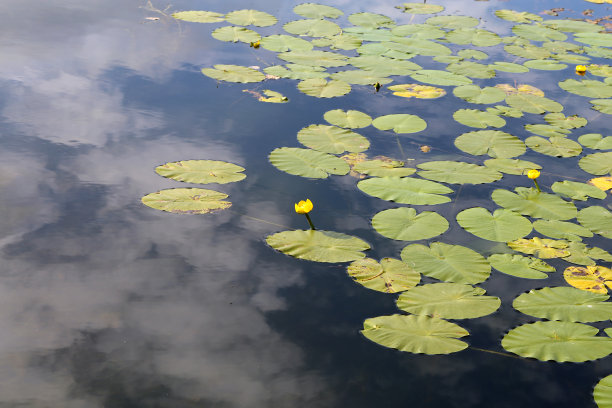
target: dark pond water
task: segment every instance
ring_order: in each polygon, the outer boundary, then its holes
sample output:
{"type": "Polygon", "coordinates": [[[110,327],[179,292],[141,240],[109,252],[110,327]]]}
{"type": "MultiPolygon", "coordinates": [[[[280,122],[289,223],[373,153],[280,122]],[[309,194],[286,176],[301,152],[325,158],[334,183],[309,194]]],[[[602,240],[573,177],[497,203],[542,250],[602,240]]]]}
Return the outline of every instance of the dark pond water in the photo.
{"type": "MultiPolygon", "coordinates": [[[[271,87],[289,97],[290,104],[266,104],[241,91],[258,86],[220,83],[202,75],[199,69],[219,63],[266,66],[277,63],[273,52],[213,40],[209,32],[218,25],[180,23],[153,10],[164,10],[168,3],[131,0],[5,0],[0,3],[0,209],[0,407],[56,408],[333,407],[594,407],[592,388],[600,378],[612,373],[611,358],[580,364],[542,362],[510,356],[501,348],[500,339],[512,327],[535,320],[512,309],[511,302],[520,293],[536,286],[566,285],[559,271],[542,284],[497,273],[480,286],[503,300],[501,310],[487,317],[460,322],[470,333],[468,350],[445,356],[415,355],[381,347],[359,334],[365,318],[396,313],[395,295],[374,292],[354,283],[346,274],[346,264],[320,264],[297,260],[275,252],[265,244],[265,236],[289,228],[306,228],[304,219],[293,212],[293,203],[308,196],[316,205],[312,215],[317,227],[359,236],[373,245],[369,257],[397,256],[406,243],[387,239],[373,231],[369,221],[376,212],[396,205],[361,194],[350,175],[315,181],[282,173],[268,163],[267,155],[278,146],[297,146],[296,133],[308,124],[323,123],[323,113],[332,109],[356,109],[374,116],[409,111],[428,120],[427,131],[399,139],[370,127],[362,133],[373,142],[369,153],[416,160],[474,160],[452,146],[455,136],[470,130],[450,118],[459,105],[456,98],[409,101],[357,85],[346,98],[318,99],[299,93],[293,80],[279,80],[271,87]],[[142,195],[183,184],[157,176],[152,169],[164,162],[190,159],[216,159],[243,165],[248,176],[243,182],[220,186],[234,204],[230,210],[211,215],[183,216],[153,210],[140,204],[142,195]],[[418,149],[424,143],[434,148],[427,155],[418,149]]],[[[573,8],[564,17],[576,17],[586,8],[596,8],[596,15],[610,14],[609,6],[577,1],[460,1],[439,1],[449,12],[482,18],[485,27],[506,36],[512,24],[495,18],[492,11],[501,8],[538,12],[555,7],[573,8]]],[[[574,73],[570,71],[534,71],[520,76],[520,82],[537,86],[565,105],[565,113],[589,118],[588,133],[609,134],[610,117],[589,109],[588,100],[561,91],[556,82],[574,73]]],[[[240,8],[255,8],[278,16],[281,23],[292,20],[295,1],[177,1],[167,11],[202,9],[225,13],[240,8]]],[[[577,158],[555,159],[530,151],[521,158],[538,162],[546,169],[540,182],[546,185],[565,177],[583,181],[589,176],[577,167],[577,158]]],[[[531,185],[525,177],[508,176],[493,185],[463,188],[458,206],[495,208],[489,197],[493,188],[531,185]]],[[[383,13],[405,24],[411,19],[392,2],[338,1],[325,2],[349,13],[364,11],[383,13]]],[[[496,251],[489,242],[479,240],[452,223],[444,242],[461,243],[488,254],[496,251]]],[[[508,119],[507,131],[525,136],[524,120],[508,119]]],[[[444,64],[416,58],[423,66],[443,69],[444,64]]],[[[449,218],[460,209],[449,206],[437,210],[449,218]]],[[[282,33],[281,25],[259,30],[264,34],[282,33]]],[[[606,243],[594,237],[584,242],[606,248],[606,243]]],[[[519,76],[501,73],[512,84],[519,76]]],[[[500,46],[486,52],[501,56],[500,46]]],[[[478,80],[480,85],[497,83],[492,80],[478,80]]]]}

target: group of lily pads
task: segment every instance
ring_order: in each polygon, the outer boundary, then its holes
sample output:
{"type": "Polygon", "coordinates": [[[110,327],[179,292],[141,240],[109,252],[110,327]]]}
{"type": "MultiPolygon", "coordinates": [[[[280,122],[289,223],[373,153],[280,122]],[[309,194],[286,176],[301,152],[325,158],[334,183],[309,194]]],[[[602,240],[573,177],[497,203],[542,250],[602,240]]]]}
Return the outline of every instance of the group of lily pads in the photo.
{"type": "MultiPolygon", "coordinates": [[[[457,136],[454,143],[458,150],[483,163],[443,160],[417,162],[416,168],[406,167],[405,161],[365,155],[372,142],[363,134],[370,126],[398,137],[424,131],[428,123],[416,114],[398,113],[373,117],[362,111],[333,109],[323,115],[327,124],[312,124],[298,131],[297,140],[303,147],[279,147],[271,152],[268,161],[282,172],[313,179],[351,174],[360,179],[355,186],[367,195],[401,205],[378,212],[370,221],[375,231],[392,240],[408,242],[397,258],[384,258],[378,261],[365,256],[370,244],[357,237],[329,230],[294,230],[278,232],[265,238],[268,246],[295,258],[318,262],[350,262],[346,272],[356,282],[369,289],[398,295],[397,307],[407,313],[368,318],[361,334],[380,345],[412,353],[447,354],[467,348],[467,330],[449,320],[471,319],[493,314],[502,302],[475,285],[486,281],[493,270],[518,278],[541,280],[557,270],[545,260],[560,259],[567,264],[562,272],[569,286],[540,288],[518,296],[513,302],[514,309],[541,320],[511,329],[502,339],[501,346],[510,353],[543,361],[582,362],[612,355],[612,326],[603,331],[586,323],[611,321],[612,305],[607,294],[612,285],[611,254],[603,248],[587,246],[582,240],[596,235],[606,244],[612,237],[612,215],[608,190],[612,187],[612,136],[576,131],[587,125],[587,118],[562,113],[564,106],[533,85],[500,83],[493,86],[479,86],[475,81],[494,78],[497,72],[520,74],[533,70],[567,71],[567,78],[557,84],[564,92],[587,98],[602,121],[612,112],[612,66],[591,61],[612,59],[612,35],[601,25],[570,19],[543,19],[540,15],[504,9],[494,11],[498,18],[515,23],[509,37],[481,28],[479,19],[467,16],[443,15],[444,6],[422,3],[405,3],[397,7],[401,13],[433,15],[421,23],[399,25],[389,16],[366,12],[348,15],[349,27],[342,27],[334,21],[345,14],[337,8],[308,2],[293,8],[303,18],[284,24],[276,33],[262,37],[253,27],[275,27],[278,18],[258,10],[239,10],[224,14],[211,11],[180,11],[172,17],[190,22],[223,24],[211,33],[216,40],[238,43],[263,53],[261,58],[277,61],[265,68],[218,64],[201,72],[217,81],[272,84],[281,79],[298,80],[297,87],[304,94],[319,98],[341,97],[357,87],[399,98],[433,99],[455,97],[471,105],[449,115],[460,124],[476,129],[457,136]],[[483,207],[464,208],[450,220],[435,211],[421,211],[411,206],[452,204],[458,186],[494,183],[506,175],[518,177],[542,166],[519,158],[528,150],[559,159],[581,156],[577,164],[587,174],[582,181],[562,179],[540,191],[539,186],[494,189],[490,198],[499,208],[491,211],[483,207]],[[466,231],[482,240],[507,244],[507,250],[485,256],[466,246],[445,243],[438,240],[454,221],[466,231]],[[523,138],[498,129],[506,125],[506,118],[525,118],[524,131],[533,135],[523,138]],[[447,65],[443,70],[425,68],[409,60],[419,55],[447,65]],[[499,53],[502,45],[507,60],[484,64],[489,56],[483,49],[499,53]],[[418,285],[423,275],[442,282],[418,285]],[[574,70],[574,64],[585,64],[586,75],[574,70]],[[390,84],[408,78],[418,82],[390,84]]],[[[154,208],[177,213],[201,214],[230,207],[223,193],[194,188],[165,190],[145,196],[142,202],[154,208]]],[[[163,176],[191,183],[221,183],[241,180],[243,167],[205,159],[163,164],[155,170],[163,176]]],[[[612,407],[612,375],[603,379],[595,389],[595,399],[600,407],[612,407]]],[[[263,102],[289,102],[279,91],[248,89],[263,102]]]]}

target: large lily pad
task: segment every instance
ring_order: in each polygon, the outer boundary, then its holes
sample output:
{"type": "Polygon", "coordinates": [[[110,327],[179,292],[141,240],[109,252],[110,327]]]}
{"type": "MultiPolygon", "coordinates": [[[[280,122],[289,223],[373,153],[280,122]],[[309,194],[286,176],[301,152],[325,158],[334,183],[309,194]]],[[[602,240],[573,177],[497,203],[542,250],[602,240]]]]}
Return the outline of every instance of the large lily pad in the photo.
{"type": "Polygon", "coordinates": [[[270,26],[276,24],[277,20],[274,16],[268,13],[256,10],[248,9],[243,9],[230,12],[226,15],[226,19],[229,23],[242,26],[254,25],[256,26],[263,27],[270,26]]]}
{"type": "Polygon", "coordinates": [[[242,167],[228,162],[212,160],[186,160],[184,161],[172,162],[156,167],[155,171],[161,176],[180,181],[191,183],[197,183],[201,184],[214,183],[224,184],[239,181],[247,177],[242,171],[246,170],[242,167]]]}
{"type": "Polygon", "coordinates": [[[604,175],[612,172],[612,152],[600,152],[596,153],[590,154],[580,159],[579,164],[580,168],[589,173],[597,175],[604,175]]]}
{"type": "Polygon", "coordinates": [[[383,236],[396,240],[411,241],[433,238],[443,233],[448,229],[449,225],[448,221],[436,212],[428,211],[424,211],[418,214],[414,208],[409,208],[403,207],[381,211],[374,216],[372,220],[372,227],[383,236]]]}
{"type": "Polygon", "coordinates": [[[302,92],[310,96],[321,98],[325,98],[338,97],[346,94],[351,91],[351,85],[343,81],[337,80],[333,80],[327,81],[321,78],[313,78],[311,79],[307,79],[298,83],[298,89],[302,92]]]}
{"type": "Polygon", "coordinates": [[[418,116],[409,114],[392,114],[390,115],[386,115],[380,116],[373,120],[372,125],[378,129],[383,130],[392,130],[396,133],[402,134],[419,132],[427,128],[427,123],[418,116]]]}
{"type": "Polygon", "coordinates": [[[385,177],[383,178],[372,178],[360,181],[357,186],[361,190],[367,194],[386,200],[404,204],[421,205],[430,205],[451,202],[450,198],[441,194],[449,194],[454,191],[442,184],[431,181],[406,177],[385,177]]]}
{"type": "Polygon", "coordinates": [[[457,214],[457,222],[467,231],[483,239],[500,242],[505,242],[521,238],[527,235],[531,232],[532,228],[531,222],[526,218],[512,211],[504,209],[497,209],[491,214],[487,209],[480,207],[475,207],[464,210],[457,214]]]}
{"type": "Polygon", "coordinates": [[[565,201],[557,195],[540,192],[533,188],[517,187],[514,193],[510,191],[502,189],[496,189],[492,194],[493,201],[502,207],[516,212],[536,218],[542,218],[552,220],[565,220],[573,218],[577,216],[577,210],[573,203],[565,201]]]}
{"type": "Polygon", "coordinates": [[[582,151],[582,146],[576,142],[565,137],[554,136],[547,139],[539,136],[533,136],[525,139],[525,144],[533,150],[546,155],[556,157],[571,157],[579,155],[582,151]]]}
{"type": "Polygon", "coordinates": [[[586,201],[590,197],[601,199],[606,199],[606,192],[590,184],[582,183],[566,180],[560,182],[556,182],[550,187],[554,192],[563,196],[576,200],[586,201]]]}
{"type": "Polygon", "coordinates": [[[596,336],[600,329],[581,323],[553,321],[540,321],[520,326],[507,333],[502,340],[502,347],[506,350],[524,357],[529,357],[544,361],[552,360],[560,362],[581,362],[599,359],[612,353],[612,338],[608,337],[596,336]]]}
{"type": "Polygon", "coordinates": [[[392,315],[365,319],[364,328],[361,332],[366,338],[383,346],[413,353],[420,353],[433,355],[438,354],[447,354],[463,350],[468,347],[468,344],[457,339],[469,335],[466,330],[457,325],[438,318],[432,318],[427,316],[401,315],[392,315]]]}
{"type": "Polygon", "coordinates": [[[465,133],[455,139],[455,146],[465,152],[474,155],[480,155],[487,154],[494,158],[510,158],[522,155],[526,150],[524,143],[517,137],[505,132],[492,130],[484,130],[482,131],[476,131],[465,133]]]}
{"type": "Polygon", "coordinates": [[[219,210],[223,210],[228,208],[232,205],[231,202],[223,201],[228,195],[217,191],[198,188],[176,188],[174,189],[167,189],[146,195],[141,199],[142,203],[152,208],[178,214],[207,214],[219,210]]]}
{"type": "Polygon", "coordinates": [[[542,239],[538,237],[535,237],[530,239],[524,239],[524,238],[509,242],[506,244],[513,250],[528,254],[532,254],[539,258],[546,259],[565,257],[570,256],[570,251],[567,249],[570,244],[566,241],[560,240],[542,239]]]}
{"type": "Polygon", "coordinates": [[[584,227],[574,223],[556,220],[536,220],[533,225],[534,229],[541,234],[551,238],[569,240],[574,241],[578,241],[582,240],[582,237],[589,237],[593,236],[591,231],[584,227]]]}
{"type": "Polygon", "coordinates": [[[320,262],[328,262],[332,263],[353,261],[365,257],[364,251],[370,248],[369,244],[359,238],[352,236],[332,231],[298,230],[292,231],[284,231],[270,235],[266,238],[266,242],[273,248],[287,255],[306,260],[320,262]]]}
{"type": "MultiPolygon", "coordinates": [[[[593,396],[597,404],[598,408],[608,408],[612,407],[612,375],[608,375],[599,381],[596,385],[593,392],[593,396]]],[[[609,334],[607,330],[605,334],[609,334]]]]}
{"type": "Polygon", "coordinates": [[[574,40],[583,43],[596,46],[609,47],[610,45],[610,33],[592,33],[586,32],[588,33],[578,33],[574,35],[574,40]]]}
{"type": "Polygon", "coordinates": [[[472,109],[460,109],[453,113],[453,118],[458,122],[464,125],[478,128],[495,127],[497,128],[505,126],[506,122],[504,119],[495,114],[489,112],[472,109]]]}
{"type": "Polygon", "coordinates": [[[308,149],[282,147],[276,149],[270,153],[269,159],[272,164],[279,169],[293,175],[312,178],[326,178],[329,174],[344,175],[348,173],[350,169],[348,164],[343,160],[329,154],[308,149]]]}
{"type": "Polygon", "coordinates": [[[230,82],[235,82],[246,83],[263,81],[265,78],[264,74],[252,68],[235,65],[218,64],[211,68],[205,68],[200,71],[204,74],[214,79],[230,82]]]}
{"type": "Polygon", "coordinates": [[[537,290],[532,290],[517,297],[513,302],[513,307],[519,311],[528,315],[549,320],[556,320],[588,323],[608,320],[612,319],[612,302],[605,302],[609,299],[609,295],[596,294],[570,287],[547,287],[537,290]]]}
{"type": "Polygon", "coordinates": [[[248,29],[243,27],[235,26],[225,26],[217,29],[212,32],[212,37],[218,40],[227,42],[231,42],[235,43],[238,42],[250,43],[259,41],[261,37],[256,31],[248,29]]]}
{"type": "Polygon", "coordinates": [[[488,315],[494,312],[499,308],[501,301],[498,297],[483,295],[487,292],[481,288],[459,283],[450,283],[445,282],[424,285],[413,288],[401,294],[397,301],[398,308],[416,315],[423,315],[448,319],[461,319],[476,318],[488,315]]]}
{"type": "Polygon", "coordinates": [[[612,212],[601,206],[592,206],[583,209],[578,213],[577,218],[581,225],[587,228],[593,232],[612,239],[612,212]]]}
{"type": "Polygon", "coordinates": [[[485,166],[503,173],[517,175],[525,175],[529,170],[534,169],[541,169],[541,166],[535,163],[528,161],[516,159],[504,159],[496,158],[494,159],[489,159],[484,161],[485,166]]]}
{"type": "Polygon", "coordinates": [[[420,70],[410,74],[412,78],[418,81],[431,84],[444,86],[455,85],[463,85],[472,84],[472,80],[465,76],[452,73],[447,71],[435,70],[420,70]]]}
{"type": "Polygon", "coordinates": [[[432,161],[416,165],[421,171],[417,172],[421,177],[436,181],[457,184],[476,184],[489,183],[498,180],[502,178],[502,174],[489,168],[469,163],[452,161],[432,161]]]}
{"type": "Polygon", "coordinates": [[[586,266],[571,266],[565,269],[564,274],[565,280],[571,285],[581,290],[601,294],[608,294],[608,288],[612,287],[612,270],[603,266],[593,265],[588,265],[586,266]]]}
{"type": "Polygon", "coordinates": [[[509,95],[506,98],[506,102],[509,106],[514,107],[528,113],[532,113],[539,114],[547,112],[560,112],[563,110],[563,106],[557,102],[545,97],[524,93],[519,93],[515,94],[509,95]]]}
{"type": "Polygon", "coordinates": [[[490,87],[480,88],[479,86],[471,84],[473,85],[464,85],[456,87],[453,91],[454,95],[471,103],[486,104],[496,103],[505,99],[506,95],[504,91],[498,88],[490,87]]]}
{"type": "Polygon", "coordinates": [[[327,111],[324,115],[324,119],[328,122],[339,127],[352,129],[357,128],[363,128],[369,126],[373,119],[368,115],[362,112],[355,110],[344,111],[340,109],[327,111]]]}
{"type": "Polygon", "coordinates": [[[505,274],[517,277],[529,279],[545,279],[548,277],[547,273],[554,272],[555,268],[541,260],[533,257],[526,257],[515,254],[493,254],[487,259],[491,266],[497,270],[505,274]]]}
{"type": "Polygon", "coordinates": [[[314,124],[302,129],[298,133],[297,137],[299,142],[308,147],[321,152],[336,154],[340,154],[346,151],[351,152],[361,152],[369,148],[370,142],[363,136],[349,130],[334,126],[324,125],[318,125],[314,124]]]}
{"type": "Polygon", "coordinates": [[[563,89],[571,93],[582,96],[594,98],[608,98],[612,97],[612,85],[601,81],[584,79],[580,81],[573,79],[569,79],[559,82],[559,86],[563,89]]]}
{"type": "Polygon", "coordinates": [[[491,267],[485,258],[474,250],[458,245],[452,245],[439,242],[432,242],[429,247],[419,244],[412,244],[407,246],[402,250],[401,255],[402,260],[415,268],[416,271],[424,275],[440,280],[449,282],[473,284],[484,282],[490,275],[491,267]]]}
{"type": "Polygon", "coordinates": [[[395,25],[395,21],[385,15],[368,12],[362,12],[360,13],[356,13],[349,15],[348,19],[353,25],[372,28],[386,27],[390,27],[395,25]]]}
{"type": "Polygon", "coordinates": [[[371,258],[362,258],[351,263],[347,268],[348,274],[358,283],[370,289],[386,293],[398,293],[412,288],[420,282],[420,274],[407,264],[397,259],[391,258],[385,258],[381,259],[380,263],[371,258]]]}
{"type": "Polygon", "coordinates": [[[327,20],[319,19],[303,19],[299,20],[295,20],[287,23],[283,26],[284,30],[292,34],[303,36],[316,37],[329,37],[341,33],[341,28],[337,24],[327,20]]]}
{"type": "Polygon", "coordinates": [[[303,3],[298,5],[293,8],[294,13],[310,19],[334,18],[338,18],[345,13],[334,7],[329,6],[315,3],[303,3]]]}
{"type": "Polygon", "coordinates": [[[215,12],[198,10],[194,10],[192,11],[182,11],[173,13],[172,17],[182,20],[190,22],[207,23],[214,23],[221,22],[225,20],[225,15],[215,12]]]}

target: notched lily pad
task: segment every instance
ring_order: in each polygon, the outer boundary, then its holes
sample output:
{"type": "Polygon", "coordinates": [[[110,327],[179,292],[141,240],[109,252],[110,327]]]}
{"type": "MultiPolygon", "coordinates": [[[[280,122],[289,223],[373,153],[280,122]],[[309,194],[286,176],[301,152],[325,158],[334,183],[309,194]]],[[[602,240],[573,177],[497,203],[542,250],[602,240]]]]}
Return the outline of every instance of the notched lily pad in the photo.
{"type": "Polygon", "coordinates": [[[389,86],[388,89],[392,91],[394,95],[402,97],[409,98],[413,97],[419,99],[435,99],[446,95],[446,91],[443,89],[425,85],[415,84],[400,84],[398,85],[389,86]]]}
{"type": "Polygon", "coordinates": [[[225,26],[217,29],[212,32],[212,37],[218,40],[227,42],[231,42],[236,43],[236,42],[253,43],[258,41],[262,38],[256,31],[248,29],[243,27],[235,26],[225,26]]]}
{"type": "Polygon", "coordinates": [[[344,175],[348,173],[350,169],[348,164],[338,157],[309,149],[282,147],[276,149],[270,153],[269,158],[270,162],[280,170],[293,175],[312,178],[326,178],[329,174],[344,175]]]}
{"type": "Polygon", "coordinates": [[[612,239],[612,212],[601,206],[593,206],[582,209],[577,215],[579,223],[593,232],[601,235],[604,237],[612,239]]]}
{"type": "Polygon", "coordinates": [[[532,228],[531,222],[526,218],[512,211],[503,209],[497,209],[491,214],[487,209],[480,207],[474,207],[462,211],[457,214],[457,221],[461,227],[472,234],[486,240],[501,242],[505,242],[521,238],[527,235],[531,232],[532,228]]]}
{"type": "Polygon", "coordinates": [[[464,162],[446,161],[433,161],[419,164],[416,166],[421,169],[418,173],[421,177],[436,181],[457,184],[478,184],[489,183],[501,179],[503,175],[496,171],[486,167],[464,162]]]}
{"type": "Polygon", "coordinates": [[[590,197],[601,199],[606,199],[606,193],[600,189],[592,185],[571,181],[565,180],[561,182],[555,182],[550,188],[556,193],[574,200],[586,201],[590,197]]]}
{"type": "Polygon", "coordinates": [[[367,194],[386,200],[404,204],[421,205],[431,205],[451,202],[450,198],[443,195],[452,193],[454,191],[442,184],[431,181],[407,177],[386,177],[380,178],[376,177],[361,181],[357,185],[359,189],[367,194]]]}
{"type": "Polygon", "coordinates": [[[373,119],[368,115],[362,112],[355,110],[344,111],[340,109],[327,111],[324,115],[324,119],[331,124],[344,128],[354,129],[355,128],[363,128],[369,126],[373,119]]]}
{"type": "Polygon", "coordinates": [[[396,240],[413,241],[432,238],[443,233],[448,229],[449,225],[448,221],[436,212],[426,211],[419,213],[413,208],[402,207],[382,211],[376,214],[372,220],[372,226],[377,232],[386,237],[396,240]]]}
{"type": "MultiPolygon", "coordinates": [[[[591,231],[584,227],[570,222],[555,220],[536,220],[533,224],[534,229],[541,234],[551,238],[568,240],[573,241],[581,241],[583,237],[592,237],[593,235],[591,231]]],[[[567,260],[571,262],[568,258],[567,260]]]]}
{"type": "Polygon", "coordinates": [[[589,266],[571,266],[565,269],[564,274],[565,280],[571,285],[581,290],[602,294],[608,294],[608,288],[612,288],[612,270],[603,266],[593,265],[589,266]]]}
{"type": "Polygon", "coordinates": [[[387,115],[380,116],[373,120],[372,125],[378,129],[383,130],[392,130],[396,133],[404,134],[407,133],[415,133],[426,129],[427,123],[418,116],[409,114],[393,114],[387,115]]]}
{"type": "Polygon", "coordinates": [[[478,128],[495,127],[497,128],[505,126],[506,122],[504,119],[495,114],[489,112],[472,109],[460,109],[453,113],[453,118],[458,122],[464,125],[478,128]]]}
{"type": "Polygon", "coordinates": [[[480,155],[487,154],[491,157],[496,158],[509,158],[519,156],[525,153],[526,148],[523,142],[517,137],[505,132],[492,130],[484,130],[482,131],[476,131],[465,133],[455,139],[455,146],[465,152],[474,155],[480,155]]]}
{"type": "Polygon", "coordinates": [[[325,79],[317,78],[313,78],[311,79],[307,79],[298,83],[298,89],[302,92],[310,96],[321,98],[329,98],[342,96],[349,93],[351,90],[351,85],[343,81],[336,80],[326,81],[325,79]]]}
{"type": "Polygon", "coordinates": [[[230,12],[226,15],[226,19],[229,23],[242,26],[254,25],[256,26],[263,27],[270,26],[276,24],[277,20],[274,16],[268,13],[256,10],[248,9],[243,9],[230,12]]]}
{"type": "Polygon", "coordinates": [[[242,172],[246,169],[242,167],[228,162],[212,160],[186,160],[184,161],[170,162],[155,168],[156,173],[164,177],[183,182],[204,184],[211,183],[215,183],[224,184],[239,181],[247,176],[242,172]]]}
{"type": "Polygon", "coordinates": [[[541,169],[542,167],[535,163],[528,161],[516,159],[500,158],[496,158],[494,159],[489,159],[484,161],[485,166],[503,173],[517,175],[525,175],[529,170],[534,169],[541,169]]]}
{"type": "Polygon", "coordinates": [[[596,175],[604,175],[612,172],[612,152],[599,152],[597,153],[589,154],[580,159],[579,164],[580,168],[589,173],[596,175]]]}
{"type": "Polygon", "coordinates": [[[347,271],[350,277],[360,284],[370,289],[386,293],[396,293],[408,290],[414,287],[419,283],[421,278],[419,273],[405,263],[397,259],[391,258],[384,258],[379,262],[371,258],[363,258],[353,262],[347,267],[347,271]]]}
{"type": "Polygon", "coordinates": [[[371,143],[363,136],[347,129],[326,125],[318,125],[314,124],[302,129],[298,133],[297,137],[299,142],[308,147],[321,152],[335,154],[341,154],[346,151],[356,153],[367,150],[371,143]]]}
{"type": "Polygon", "coordinates": [[[526,257],[515,254],[493,254],[487,259],[491,266],[497,270],[505,274],[521,278],[532,279],[545,279],[548,277],[547,273],[554,272],[555,268],[541,260],[533,257],[526,257]]]}
{"type": "Polygon", "coordinates": [[[566,220],[574,218],[577,214],[577,210],[574,204],[566,201],[556,195],[547,193],[540,192],[533,188],[517,187],[515,193],[502,189],[496,189],[492,194],[493,201],[502,207],[516,212],[536,218],[542,218],[552,220],[566,220]]]}
{"type": "Polygon", "coordinates": [[[570,251],[567,249],[569,245],[568,241],[559,240],[543,239],[536,237],[529,239],[520,239],[506,243],[510,248],[516,251],[528,254],[532,254],[541,259],[547,259],[565,257],[570,256],[570,251]]]}
{"type": "Polygon", "coordinates": [[[359,238],[352,236],[332,231],[306,230],[296,230],[292,231],[284,231],[270,235],[266,238],[266,242],[273,248],[287,255],[300,259],[318,262],[327,262],[332,263],[353,261],[365,257],[364,251],[369,249],[370,245],[359,238]]]}
{"type": "Polygon", "coordinates": [[[141,199],[142,203],[152,208],[177,214],[207,214],[219,210],[223,210],[228,208],[232,205],[231,202],[223,201],[228,195],[217,191],[198,188],[176,188],[174,189],[167,189],[146,195],[141,199]]]}
{"type": "Polygon", "coordinates": [[[266,78],[264,74],[252,68],[236,65],[218,64],[211,68],[205,68],[201,70],[203,74],[214,79],[230,82],[249,83],[262,81],[266,78]]]}
{"type": "Polygon", "coordinates": [[[546,155],[556,157],[573,157],[579,155],[582,151],[582,147],[576,142],[565,137],[553,136],[548,138],[548,139],[537,136],[531,136],[524,141],[526,145],[533,150],[546,155]]]}

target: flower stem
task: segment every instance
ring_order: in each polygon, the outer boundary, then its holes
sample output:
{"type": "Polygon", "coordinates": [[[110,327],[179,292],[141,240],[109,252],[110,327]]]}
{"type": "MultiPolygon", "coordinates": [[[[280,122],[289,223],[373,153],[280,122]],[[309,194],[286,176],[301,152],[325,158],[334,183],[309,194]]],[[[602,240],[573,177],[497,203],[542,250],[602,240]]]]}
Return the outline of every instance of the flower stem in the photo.
{"type": "Polygon", "coordinates": [[[315,230],[315,228],[310,218],[308,213],[303,214],[305,215],[310,226],[311,230],[315,230]]]}
{"type": "Polygon", "coordinates": [[[533,179],[535,185],[539,193],[540,192],[541,192],[540,186],[539,185],[536,179],[533,179]]]}

